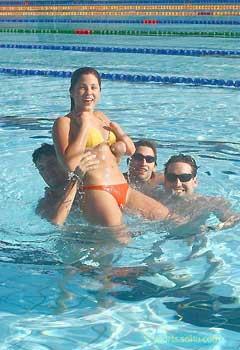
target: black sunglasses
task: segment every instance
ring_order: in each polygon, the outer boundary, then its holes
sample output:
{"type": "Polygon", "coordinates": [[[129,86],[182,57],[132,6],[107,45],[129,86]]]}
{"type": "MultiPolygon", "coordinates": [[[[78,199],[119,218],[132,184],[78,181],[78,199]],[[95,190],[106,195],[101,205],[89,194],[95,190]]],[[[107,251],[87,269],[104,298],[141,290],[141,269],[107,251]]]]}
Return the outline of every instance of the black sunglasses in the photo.
{"type": "Polygon", "coordinates": [[[182,174],[176,175],[178,174],[170,173],[166,173],[165,176],[169,182],[176,182],[177,178],[178,179],[182,182],[187,182],[191,180],[194,176],[193,174],[184,173],[182,174]]]}
{"type": "Polygon", "coordinates": [[[132,159],[139,161],[143,161],[145,159],[147,163],[151,163],[155,162],[155,157],[153,156],[148,155],[144,156],[143,154],[139,153],[135,153],[134,155],[133,153],[132,159]]]}

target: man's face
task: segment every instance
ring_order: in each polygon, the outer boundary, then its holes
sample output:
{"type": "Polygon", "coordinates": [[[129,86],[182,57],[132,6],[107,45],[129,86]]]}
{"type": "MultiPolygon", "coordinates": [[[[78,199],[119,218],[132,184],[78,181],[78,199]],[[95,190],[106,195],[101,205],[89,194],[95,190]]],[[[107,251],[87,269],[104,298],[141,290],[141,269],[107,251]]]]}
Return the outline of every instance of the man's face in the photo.
{"type": "Polygon", "coordinates": [[[66,179],[66,175],[65,173],[59,164],[55,155],[42,155],[38,161],[36,162],[36,166],[40,174],[49,187],[55,187],[60,185],[64,183],[66,179]]]}
{"type": "Polygon", "coordinates": [[[155,169],[155,156],[153,151],[152,148],[145,146],[139,146],[138,148],[137,146],[135,153],[132,157],[129,166],[129,174],[137,180],[145,182],[149,180],[151,178],[152,174],[152,173],[155,169]]]}
{"type": "Polygon", "coordinates": [[[180,196],[189,195],[193,193],[197,185],[197,181],[196,177],[191,177],[192,172],[192,168],[190,164],[182,162],[177,162],[175,163],[171,163],[167,168],[167,169],[164,182],[165,190],[170,191],[175,195],[180,196]],[[181,176],[183,177],[180,176],[180,178],[175,175],[183,175],[181,176]]]}

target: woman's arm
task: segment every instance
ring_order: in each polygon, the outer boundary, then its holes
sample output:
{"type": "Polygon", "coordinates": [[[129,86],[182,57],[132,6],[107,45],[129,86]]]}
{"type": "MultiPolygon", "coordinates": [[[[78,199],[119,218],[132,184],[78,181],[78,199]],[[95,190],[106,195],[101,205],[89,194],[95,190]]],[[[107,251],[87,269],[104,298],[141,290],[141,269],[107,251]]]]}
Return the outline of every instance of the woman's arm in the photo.
{"type": "Polygon", "coordinates": [[[61,117],[57,119],[54,123],[52,132],[53,140],[57,155],[58,159],[65,170],[72,171],[78,166],[82,154],[85,150],[89,130],[90,126],[89,119],[91,117],[89,112],[82,112],[81,115],[71,119],[68,117],[61,117]]]}
{"type": "Polygon", "coordinates": [[[116,135],[117,141],[123,141],[126,146],[126,155],[130,155],[129,156],[133,155],[135,151],[135,147],[133,142],[130,137],[126,134],[120,126],[120,125],[114,122],[110,122],[109,125],[111,131],[116,135]]]}

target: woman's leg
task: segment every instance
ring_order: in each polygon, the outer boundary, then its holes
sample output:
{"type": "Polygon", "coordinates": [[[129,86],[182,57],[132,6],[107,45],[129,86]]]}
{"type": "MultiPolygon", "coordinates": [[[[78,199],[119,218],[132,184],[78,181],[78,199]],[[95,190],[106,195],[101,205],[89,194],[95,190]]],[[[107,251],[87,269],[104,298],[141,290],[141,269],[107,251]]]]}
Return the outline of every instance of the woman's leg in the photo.
{"type": "Polygon", "coordinates": [[[129,187],[128,193],[127,196],[127,200],[125,206],[127,208],[132,212],[140,215],[147,219],[154,220],[159,220],[157,219],[163,220],[168,218],[170,213],[169,214],[169,209],[158,201],[154,200],[153,198],[149,197],[144,194],[129,187]]]}
{"type": "Polygon", "coordinates": [[[87,190],[84,195],[82,207],[84,214],[90,222],[104,226],[109,227],[111,231],[114,235],[117,240],[121,243],[128,243],[130,239],[130,236],[123,224],[122,212],[117,203],[116,199],[109,193],[103,190],[87,190]]]}

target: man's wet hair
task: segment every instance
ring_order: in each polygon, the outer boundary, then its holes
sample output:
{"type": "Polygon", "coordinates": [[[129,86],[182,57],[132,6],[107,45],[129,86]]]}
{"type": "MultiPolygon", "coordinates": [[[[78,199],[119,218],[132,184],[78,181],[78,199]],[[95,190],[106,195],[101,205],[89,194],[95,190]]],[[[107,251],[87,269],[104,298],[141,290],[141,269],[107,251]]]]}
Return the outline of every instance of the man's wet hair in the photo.
{"type": "Polygon", "coordinates": [[[56,156],[56,152],[53,144],[43,143],[39,148],[35,149],[32,155],[32,159],[34,164],[36,165],[36,164],[40,159],[43,155],[48,156],[56,156]]]}
{"type": "Polygon", "coordinates": [[[141,146],[147,147],[152,149],[154,154],[155,159],[155,163],[157,166],[157,146],[155,142],[150,140],[145,139],[141,139],[141,140],[134,142],[135,147],[136,149],[141,146]]]}
{"type": "Polygon", "coordinates": [[[197,175],[197,171],[199,167],[198,167],[194,158],[189,155],[187,155],[180,153],[181,154],[171,156],[165,164],[164,173],[165,175],[167,172],[167,170],[170,164],[180,162],[186,163],[190,165],[192,169],[192,173],[194,177],[197,175]]]}

